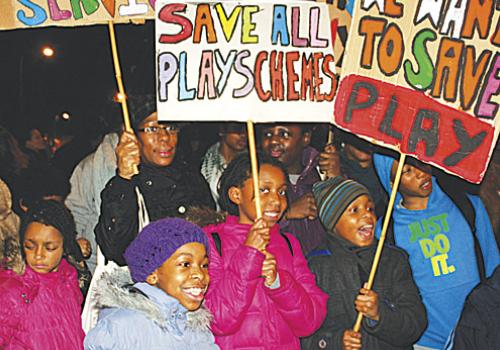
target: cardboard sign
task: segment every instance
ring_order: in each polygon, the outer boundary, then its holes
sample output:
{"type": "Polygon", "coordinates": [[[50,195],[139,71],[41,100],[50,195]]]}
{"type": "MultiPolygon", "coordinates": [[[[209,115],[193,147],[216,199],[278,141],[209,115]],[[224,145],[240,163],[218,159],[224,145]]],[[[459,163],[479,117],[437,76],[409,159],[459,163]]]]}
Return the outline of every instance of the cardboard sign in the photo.
{"type": "Polygon", "coordinates": [[[157,94],[159,118],[166,120],[240,121],[269,122],[278,121],[301,122],[331,122],[333,99],[336,89],[335,70],[328,5],[311,2],[274,2],[250,1],[198,2],[174,3],[167,1],[157,1],[156,7],[157,94]]]}
{"type": "Polygon", "coordinates": [[[409,154],[475,183],[481,181],[496,141],[500,127],[498,112],[500,85],[499,73],[500,67],[500,36],[499,11],[492,0],[361,0],[356,3],[342,71],[343,76],[335,103],[334,121],[339,127],[354,132],[363,137],[409,154]]]}
{"type": "Polygon", "coordinates": [[[154,19],[154,6],[155,0],[2,0],[0,7],[0,30],[24,28],[31,28],[51,26],[80,26],[106,23],[112,20],[114,23],[124,23],[134,20],[154,19]]]}
{"type": "MultiPolygon", "coordinates": [[[[349,29],[350,29],[353,8],[355,0],[314,0],[317,2],[329,4],[328,5],[331,20],[332,42],[337,67],[341,67],[344,59],[344,52],[346,47],[349,29]]],[[[339,73],[340,69],[336,72],[339,73]]]]}

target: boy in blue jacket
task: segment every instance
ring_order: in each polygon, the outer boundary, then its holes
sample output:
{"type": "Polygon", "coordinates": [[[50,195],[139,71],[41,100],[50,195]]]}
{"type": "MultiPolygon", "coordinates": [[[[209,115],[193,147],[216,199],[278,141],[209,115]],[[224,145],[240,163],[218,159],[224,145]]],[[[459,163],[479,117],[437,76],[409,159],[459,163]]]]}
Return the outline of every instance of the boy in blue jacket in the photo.
{"type": "MultiPolygon", "coordinates": [[[[404,166],[392,217],[395,244],[408,252],[414,278],[422,296],[428,315],[428,327],[417,343],[421,349],[442,349],[461,312],[466,296],[479,282],[479,275],[474,248],[473,234],[466,219],[459,208],[444,192],[431,174],[430,168],[418,162],[410,162],[404,166]]],[[[483,254],[486,275],[490,276],[500,261],[499,252],[486,211],[478,196],[468,196],[475,211],[476,234],[483,254]]],[[[388,156],[377,154],[373,157],[375,166],[381,183],[389,194],[396,172],[398,161],[388,156]]],[[[382,227],[380,219],[375,233],[379,236],[382,227]]]]}

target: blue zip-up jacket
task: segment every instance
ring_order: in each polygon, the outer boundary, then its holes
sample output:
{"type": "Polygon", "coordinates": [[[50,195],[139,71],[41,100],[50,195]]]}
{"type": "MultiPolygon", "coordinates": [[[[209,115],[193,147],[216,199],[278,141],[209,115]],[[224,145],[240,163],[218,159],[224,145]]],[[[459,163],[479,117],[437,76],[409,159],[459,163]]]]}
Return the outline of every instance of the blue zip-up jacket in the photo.
{"type": "Polygon", "coordinates": [[[193,312],[187,310],[175,299],[158,288],[145,283],[135,283],[132,288],[126,286],[131,282],[129,272],[119,271],[110,276],[103,274],[104,278],[98,281],[97,303],[102,309],[100,313],[97,325],[89,331],[84,342],[85,350],[125,350],[136,349],[153,350],[157,349],[210,350],[219,349],[209,328],[211,317],[209,312],[203,308],[193,312]]]}
{"type": "MultiPolygon", "coordinates": [[[[392,215],[395,244],[408,252],[414,279],[420,291],[428,316],[428,327],[416,344],[442,350],[449,335],[459,318],[466,296],[479,282],[479,277],[474,249],[473,237],[469,225],[459,209],[438,185],[436,179],[432,177],[432,189],[426,210],[408,210],[402,206],[402,196],[398,191],[392,215]]],[[[476,227],[477,235],[484,257],[486,275],[490,276],[500,261],[500,257],[487,212],[478,196],[469,196],[476,213],[476,227]]],[[[374,161],[377,173],[386,191],[390,194],[390,172],[394,159],[385,155],[375,154],[374,161]]],[[[376,235],[380,236],[382,221],[378,221],[376,235]]]]}

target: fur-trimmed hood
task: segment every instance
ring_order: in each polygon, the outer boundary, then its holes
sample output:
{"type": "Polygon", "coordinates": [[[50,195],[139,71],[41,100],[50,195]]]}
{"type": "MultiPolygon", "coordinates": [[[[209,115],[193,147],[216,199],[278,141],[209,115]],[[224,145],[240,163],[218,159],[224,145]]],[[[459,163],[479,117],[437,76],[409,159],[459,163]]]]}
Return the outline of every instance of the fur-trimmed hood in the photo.
{"type": "Polygon", "coordinates": [[[125,267],[117,269],[110,273],[105,272],[96,284],[94,296],[98,308],[102,310],[112,308],[128,309],[142,313],[162,328],[171,328],[169,322],[172,322],[171,314],[185,314],[187,320],[186,327],[193,331],[205,331],[209,330],[210,323],[212,318],[210,312],[202,306],[201,308],[195,311],[188,311],[174,298],[170,296],[158,288],[145,283],[134,283],[130,275],[129,269],[125,267]]]}

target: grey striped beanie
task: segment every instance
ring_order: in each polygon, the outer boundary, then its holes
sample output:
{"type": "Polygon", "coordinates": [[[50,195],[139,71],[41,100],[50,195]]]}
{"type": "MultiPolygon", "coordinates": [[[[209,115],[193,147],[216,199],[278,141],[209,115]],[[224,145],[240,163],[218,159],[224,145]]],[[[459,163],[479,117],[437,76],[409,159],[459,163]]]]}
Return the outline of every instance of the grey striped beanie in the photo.
{"type": "Polygon", "coordinates": [[[359,183],[341,176],[337,176],[337,177],[315,183],[312,190],[318,210],[318,217],[327,231],[332,232],[346,208],[357,198],[363,195],[367,195],[370,196],[368,189],[359,183]]]}

